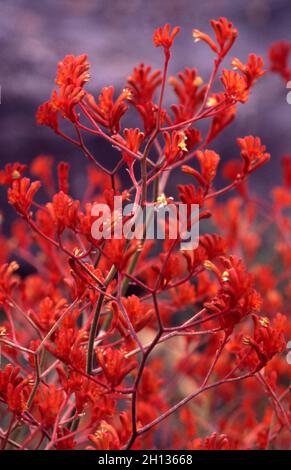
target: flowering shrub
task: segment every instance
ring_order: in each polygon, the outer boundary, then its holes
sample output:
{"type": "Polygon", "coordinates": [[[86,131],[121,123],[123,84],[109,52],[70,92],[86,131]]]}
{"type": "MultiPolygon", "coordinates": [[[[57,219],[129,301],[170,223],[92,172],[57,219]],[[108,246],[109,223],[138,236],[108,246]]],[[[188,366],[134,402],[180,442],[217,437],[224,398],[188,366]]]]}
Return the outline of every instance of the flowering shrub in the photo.
{"type": "MultiPolygon", "coordinates": [[[[0,335],[2,359],[0,375],[0,412],[3,425],[0,431],[2,448],[31,449],[215,449],[251,449],[286,448],[290,445],[291,419],[288,366],[284,352],[291,328],[287,315],[291,300],[290,253],[291,157],[283,157],[283,186],[273,188],[271,202],[266,202],[249,190],[249,176],[269,161],[270,155],[258,136],[247,135],[237,139],[237,158],[226,162],[212,147],[214,141],[235,118],[238,104],[246,104],[256,82],[265,72],[262,58],[251,53],[245,63],[236,57],[231,62],[235,70],[221,67],[239,33],[226,18],[211,21],[213,37],[193,29],[193,40],[205,42],[214,55],[213,71],[206,85],[195,68],[188,68],[168,79],[168,68],[173,44],[178,38],[179,28],[167,25],[154,31],[153,41],[164,60],[162,72],[142,63],[133,70],[120,94],[111,86],[103,88],[97,98],[87,92],[85,87],[90,77],[87,56],[68,55],[58,66],[55,88],[49,100],[37,110],[37,123],[48,127],[82,151],[88,162],[86,191],[81,201],[75,199],[70,190],[69,164],[58,163],[56,184],[51,157],[39,155],[28,169],[20,163],[8,164],[0,174],[0,183],[8,187],[8,201],[20,217],[12,224],[10,239],[2,237],[0,289],[1,317],[0,335]],[[94,239],[91,229],[95,219],[92,209],[95,201],[113,206],[113,198],[117,195],[142,207],[160,207],[170,203],[199,204],[200,234],[198,248],[191,250],[179,250],[179,236],[173,241],[168,235],[163,242],[141,239],[94,239]],[[86,140],[88,135],[104,139],[117,151],[113,169],[102,165],[88,147],[86,140]],[[122,123],[130,107],[136,112],[137,128],[124,128],[122,123]],[[168,109],[163,105],[167,82],[172,88],[177,101],[168,109]],[[179,181],[176,194],[168,194],[167,183],[174,170],[179,181]],[[16,259],[29,263],[33,269],[31,274],[21,277],[16,259]],[[41,186],[46,193],[48,202],[41,205],[37,196],[41,186]],[[213,92],[213,86],[220,75],[221,92],[213,92]],[[125,167],[131,183],[121,175],[125,167]]],[[[272,68],[286,79],[289,75],[282,44],[271,50],[272,68]]]]}

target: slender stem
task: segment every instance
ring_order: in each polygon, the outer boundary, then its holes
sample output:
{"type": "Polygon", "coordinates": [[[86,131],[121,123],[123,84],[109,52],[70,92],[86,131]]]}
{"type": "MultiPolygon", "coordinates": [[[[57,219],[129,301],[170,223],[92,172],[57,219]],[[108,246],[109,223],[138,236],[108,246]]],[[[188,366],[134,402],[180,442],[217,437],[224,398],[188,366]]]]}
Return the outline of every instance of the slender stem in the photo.
{"type": "Polygon", "coordinates": [[[91,375],[92,374],[94,354],[94,343],[97,331],[98,324],[100,316],[101,310],[105,296],[107,288],[117,272],[115,266],[113,265],[106,278],[104,283],[103,292],[99,294],[99,298],[98,299],[96,308],[91,325],[89,335],[88,346],[87,359],[86,370],[87,374],[91,375]]]}

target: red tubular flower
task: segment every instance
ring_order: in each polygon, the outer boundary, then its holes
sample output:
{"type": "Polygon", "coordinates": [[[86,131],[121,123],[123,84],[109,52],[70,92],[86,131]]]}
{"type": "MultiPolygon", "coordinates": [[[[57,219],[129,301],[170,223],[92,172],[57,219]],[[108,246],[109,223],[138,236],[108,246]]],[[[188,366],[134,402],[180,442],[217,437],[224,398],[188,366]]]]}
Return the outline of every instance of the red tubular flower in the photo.
{"type": "MultiPolygon", "coordinates": [[[[136,154],[139,150],[144,140],[145,134],[138,129],[139,128],[133,129],[126,129],[128,128],[124,129],[124,139],[120,139],[125,146],[130,150],[136,154]]],[[[130,167],[134,160],[134,157],[124,151],[122,153],[123,160],[124,159],[128,165],[130,167]]]]}
{"type": "Polygon", "coordinates": [[[238,35],[237,29],[233,27],[233,24],[225,18],[221,17],[217,20],[211,20],[210,23],[214,31],[216,39],[217,45],[210,37],[210,36],[194,28],[192,32],[195,42],[201,40],[207,43],[212,50],[222,59],[229,51],[238,35]]]}
{"type": "Polygon", "coordinates": [[[57,302],[54,302],[50,297],[46,297],[40,302],[39,309],[38,313],[31,311],[30,316],[34,322],[42,331],[47,332],[51,329],[61,314],[64,307],[66,306],[67,302],[65,299],[61,299],[57,302]]]}
{"type": "Polygon", "coordinates": [[[218,320],[221,326],[227,334],[231,333],[235,325],[241,321],[241,319],[245,317],[251,313],[259,311],[261,307],[261,298],[258,293],[253,287],[253,277],[247,273],[241,260],[231,257],[221,257],[222,269],[210,261],[204,261],[204,267],[215,273],[220,283],[220,288],[216,296],[210,302],[206,302],[204,306],[210,313],[219,315],[218,320]]]}
{"type": "Polygon", "coordinates": [[[31,205],[34,197],[36,193],[39,189],[41,185],[40,181],[36,181],[31,183],[29,178],[20,178],[12,182],[12,186],[8,190],[8,202],[13,205],[16,211],[21,215],[26,218],[29,216],[28,212],[31,205]]]}
{"type": "Polygon", "coordinates": [[[75,201],[70,197],[66,194],[61,191],[54,195],[51,203],[47,203],[47,207],[58,232],[59,233],[63,232],[65,228],[70,228],[74,231],[76,229],[78,222],[79,201],[75,201]]]}
{"type": "Polygon", "coordinates": [[[27,166],[17,162],[10,164],[9,163],[5,165],[5,169],[0,171],[0,185],[11,185],[13,181],[19,179],[25,171],[27,168],[27,166]]]}
{"type": "Polygon", "coordinates": [[[95,445],[96,450],[120,450],[120,441],[117,432],[114,427],[104,420],[102,420],[98,428],[95,433],[88,436],[89,440],[95,445]]]}
{"type": "MultiPolygon", "coordinates": [[[[228,106],[224,109],[218,110],[215,114],[213,118],[209,129],[208,134],[205,140],[205,143],[208,144],[213,140],[232,122],[235,117],[236,113],[236,108],[235,104],[232,106],[228,106]]],[[[225,97],[224,93],[215,94],[211,95],[210,100],[213,104],[215,106],[225,101],[225,97]]]]}
{"type": "MultiPolygon", "coordinates": [[[[231,443],[230,439],[224,434],[219,434],[215,432],[203,440],[201,439],[196,439],[194,440],[193,449],[196,450],[231,450],[235,449],[235,445],[231,443]]],[[[192,445],[191,448],[192,450],[192,445]]]]}
{"type": "Polygon", "coordinates": [[[171,27],[168,23],[163,26],[165,27],[160,27],[156,29],[153,36],[153,40],[155,47],[162,47],[164,48],[164,52],[166,57],[169,58],[170,54],[170,48],[172,47],[174,40],[176,36],[179,32],[181,27],[175,26],[171,32],[171,27]]]}
{"type": "Polygon", "coordinates": [[[53,92],[50,100],[41,105],[38,109],[36,115],[37,124],[50,126],[56,133],[58,130],[58,111],[62,117],[71,120],[72,122],[76,122],[78,118],[74,108],[82,100],[85,95],[85,91],[83,89],[84,84],[89,80],[89,64],[87,60],[87,56],[85,55],[76,56],[70,55],[66,56],[62,62],[59,61],[56,82],[59,87],[59,94],[55,89],[53,92]]]}
{"type": "Polygon", "coordinates": [[[87,94],[86,98],[90,113],[94,120],[101,125],[109,129],[113,135],[114,134],[118,133],[120,129],[120,121],[122,117],[125,113],[129,107],[124,103],[131,98],[131,93],[129,89],[125,88],[116,100],[117,101],[113,101],[114,89],[113,85],[102,89],[101,93],[98,98],[98,105],[95,101],[94,96],[87,94]]]}
{"type": "Polygon", "coordinates": [[[30,173],[34,176],[40,179],[45,187],[51,192],[55,191],[54,190],[53,174],[52,173],[53,158],[49,155],[38,155],[33,161],[30,167],[30,173]]]}
{"type": "MultiPolygon", "coordinates": [[[[141,117],[144,126],[145,134],[149,135],[156,126],[156,121],[157,105],[153,103],[154,94],[157,88],[162,83],[161,72],[158,70],[151,72],[152,68],[141,63],[138,67],[134,68],[132,75],[128,79],[127,83],[131,94],[129,101],[134,105],[141,117]]],[[[164,113],[162,112],[161,118],[164,119],[164,113]]]]}
{"type": "Polygon", "coordinates": [[[248,57],[248,62],[244,65],[239,59],[235,58],[233,59],[232,64],[235,69],[237,69],[245,76],[247,84],[247,90],[261,77],[266,73],[263,69],[264,63],[262,57],[258,56],[254,54],[250,54],[248,57]]]}
{"type": "Polygon", "coordinates": [[[208,189],[216,175],[217,168],[220,160],[220,156],[214,151],[210,150],[206,150],[204,151],[197,151],[197,157],[200,163],[202,177],[206,184],[206,189],[207,187],[208,189]]]}
{"type": "Polygon", "coordinates": [[[134,245],[128,249],[126,247],[126,239],[125,238],[121,239],[114,239],[110,240],[107,246],[106,253],[111,262],[116,266],[118,270],[122,271],[127,265],[131,257],[136,251],[137,248],[135,243],[134,245]]]}
{"type": "Polygon", "coordinates": [[[126,359],[123,351],[111,348],[107,348],[97,347],[96,352],[97,359],[102,369],[106,379],[111,386],[113,388],[119,385],[123,380],[128,373],[132,371],[135,367],[135,362],[131,359],[126,359]]]}
{"type": "Polygon", "coordinates": [[[194,186],[194,185],[188,184],[190,185],[178,185],[177,187],[179,191],[179,197],[181,201],[185,204],[191,205],[192,204],[199,204],[199,206],[203,206],[204,196],[203,191],[201,187],[200,186],[197,190],[194,186]]]}
{"type": "Polygon", "coordinates": [[[58,173],[59,191],[64,193],[67,194],[68,194],[69,190],[69,183],[68,179],[69,175],[69,164],[66,162],[60,162],[57,169],[58,173]]]}
{"type": "Polygon", "coordinates": [[[81,102],[85,95],[85,91],[81,88],[76,88],[72,85],[62,86],[58,95],[56,91],[52,94],[52,103],[55,109],[60,112],[61,116],[65,119],[67,119],[74,123],[78,121],[78,116],[75,110],[76,105],[81,102]]]}
{"type": "Polygon", "coordinates": [[[285,155],[284,157],[283,155],[282,161],[283,173],[284,185],[286,188],[291,189],[291,155],[285,155]]]}
{"type": "MultiPolygon", "coordinates": [[[[42,125],[47,126],[51,128],[56,132],[57,132],[59,128],[58,119],[58,112],[52,100],[51,100],[44,103],[38,107],[36,114],[36,121],[38,125],[42,125]]],[[[52,99],[53,97],[55,95],[52,95],[52,99]]]]}
{"type": "Polygon", "coordinates": [[[85,54],[79,56],[67,55],[63,60],[58,63],[58,67],[56,80],[56,84],[60,87],[64,86],[71,85],[82,88],[90,79],[89,70],[88,56],[85,54]]]}
{"type": "Polygon", "coordinates": [[[165,142],[165,147],[164,152],[166,160],[166,164],[170,165],[170,164],[183,158],[184,154],[188,152],[187,143],[187,138],[185,133],[181,131],[173,131],[171,135],[169,132],[165,131],[163,135],[165,142]]]}
{"type": "Polygon", "coordinates": [[[44,428],[49,429],[54,426],[55,422],[57,416],[64,398],[64,394],[62,390],[58,390],[54,384],[47,385],[49,386],[40,385],[40,387],[35,398],[35,406],[37,411],[40,415],[40,419],[42,424],[44,428]]]}
{"type": "Polygon", "coordinates": [[[252,315],[254,326],[254,330],[253,337],[247,336],[243,338],[243,344],[247,346],[247,352],[243,349],[240,351],[239,356],[242,360],[241,364],[256,372],[265,366],[276,354],[281,352],[285,349],[286,343],[284,337],[284,331],[282,328],[283,323],[278,321],[276,326],[272,327],[268,318],[263,317],[259,317],[256,315],[252,315]]]}
{"type": "Polygon", "coordinates": [[[179,100],[179,105],[174,104],[171,107],[175,116],[175,124],[192,118],[196,110],[202,103],[205,93],[206,86],[201,87],[203,81],[201,77],[199,77],[195,68],[191,69],[187,67],[184,71],[179,72],[178,77],[170,77],[169,81],[173,88],[179,100]]]}
{"type": "Polygon", "coordinates": [[[220,235],[216,234],[207,234],[199,237],[199,244],[204,248],[207,259],[212,260],[217,257],[225,254],[226,250],[227,247],[226,242],[220,235]]]}
{"type": "Polygon", "coordinates": [[[238,101],[244,104],[248,99],[249,95],[249,91],[247,87],[247,82],[244,76],[242,76],[238,73],[232,70],[228,70],[224,69],[222,73],[221,81],[225,89],[225,97],[227,101],[234,103],[238,101]]]}
{"type": "Polygon", "coordinates": [[[152,67],[141,63],[140,65],[134,68],[132,74],[129,76],[127,81],[128,87],[132,94],[130,100],[135,106],[142,105],[147,103],[152,102],[154,94],[157,88],[162,82],[161,74],[160,70],[152,71],[152,67]]]}
{"type": "Polygon", "coordinates": [[[261,144],[261,140],[259,137],[249,136],[245,136],[247,137],[237,139],[237,142],[241,148],[241,155],[244,161],[243,175],[245,175],[252,172],[267,162],[270,158],[270,154],[265,152],[266,146],[261,144]]]}
{"type": "Polygon", "coordinates": [[[283,41],[279,41],[274,43],[271,47],[269,51],[270,69],[274,72],[278,73],[286,81],[291,80],[291,69],[288,64],[289,59],[291,51],[291,42],[283,41]]]}
{"type": "Polygon", "coordinates": [[[14,367],[10,364],[7,364],[4,369],[5,370],[0,370],[0,396],[4,401],[7,405],[9,410],[14,413],[19,415],[27,409],[27,401],[29,394],[30,389],[29,384],[29,380],[23,378],[19,376],[20,367],[14,367]]]}
{"type": "MultiPolygon", "coordinates": [[[[121,300],[133,327],[137,332],[144,328],[150,321],[152,318],[153,309],[149,305],[142,303],[138,297],[134,295],[124,298],[121,300]]],[[[118,329],[120,327],[123,334],[126,335],[128,332],[128,324],[121,311],[118,315],[119,323],[118,329]]]]}
{"type": "Polygon", "coordinates": [[[18,279],[15,275],[14,273],[19,269],[19,266],[16,261],[13,261],[8,264],[9,263],[6,263],[0,266],[0,304],[4,303],[6,300],[7,296],[10,296],[14,287],[18,284],[18,279]]]}

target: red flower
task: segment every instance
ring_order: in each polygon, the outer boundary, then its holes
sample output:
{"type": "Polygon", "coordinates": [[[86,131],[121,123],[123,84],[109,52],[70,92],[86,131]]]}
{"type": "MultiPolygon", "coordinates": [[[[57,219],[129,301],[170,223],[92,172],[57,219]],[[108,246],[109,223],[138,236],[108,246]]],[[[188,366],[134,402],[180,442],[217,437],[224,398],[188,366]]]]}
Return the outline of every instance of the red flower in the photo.
{"type": "MultiPolygon", "coordinates": [[[[148,324],[152,318],[152,314],[153,312],[150,306],[144,303],[142,303],[138,297],[134,295],[124,298],[121,300],[133,327],[137,332],[144,328],[148,324]]],[[[128,334],[128,324],[122,313],[118,311],[119,326],[123,335],[128,334]]]]}
{"type": "Polygon", "coordinates": [[[249,136],[245,136],[247,137],[237,139],[237,142],[241,148],[241,155],[244,161],[243,175],[245,175],[252,172],[261,166],[265,163],[270,159],[270,154],[265,152],[266,146],[261,144],[261,140],[259,137],[249,136]]]}
{"type": "Polygon", "coordinates": [[[27,408],[27,401],[29,394],[30,389],[29,384],[29,380],[23,378],[18,375],[21,369],[20,367],[14,367],[10,364],[7,364],[4,369],[5,370],[0,370],[0,396],[4,401],[7,405],[9,410],[14,413],[19,414],[23,413],[27,408]]]}
{"type": "Polygon", "coordinates": [[[98,428],[95,433],[88,436],[89,440],[95,445],[96,450],[120,450],[120,441],[117,432],[114,427],[104,420],[102,420],[98,428]]]}
{"type": "Polygon", "coordinates": [[[284,180],[284,184],[286,188],[291,189],[291,155],[286,155],[282,158],[283,176],[284,180]]]}
{"type": "Polygon", "coordinates": [[[22,178],[13,181],[11,188],[8,189],[8,202],[13,205],[17,212],[24,217],[28,217],[28,212],[31,205],[34,197],[36,193],[39,189],[42,184],[38,181],[33,182],[30,184],[30,178],[22,178]]]}
{"type": "Polygon", "coordinates": [[[233,24],[225,18],[222,17],[217,20],[211,20],[210,23],[214,31],[216,39],[217,45],[210,37],[210,36],[196,29],[193,29],[193,37],[195,41],[203,40],[205,42],[210,46],[212,50],[222,58],[226,55],[232,46],[238,34],[237,29],[233,27],[233,24]]]}
{"type": "Polygon", "coordinates": [[[59,127],[58,124],[58,114],[57,109],[51,100],[46,102],[39,106],[37,111],[36,114],[36,121],[38,125],[43,125],[47,126],[51,128],[56,132],[57,132],[59,127]]]}
{"type": "Polygon", "coordinates": [[[67,55],[63,60],[58,63],[58,67],[56,80],[56,84],[60,87],[71,85],[77,88],[79,87],[82,88],[86,82],[88,82],[90,77],[89,72],[90,67],[88,62],[88,58],[86,54],[84,54],[79,56],[67,55]]]}
{"type": "Polygon", "coordinates": [[[125,103],[125,101],[131,98],[131,93],[126,87],[115,101],[113,99],[114,89],[113,85],[102,89],[102,91],[98,98],[98,105],[95,101],[94,96],[87,94],[86,99],[89,106],[89,111],[94,120],[101,125],[109,129],[113,135],[114,134],[118,133],[120,129],[120,121],[122,117],[125,113],[129,107],[125,103]]]}
{"type": "Polygon", "coordinates": [[[60,112],[61,116],[74,122],[76,122],[78,118],[74,108],[82,100],[85,95],[85,91],[83,89],[84,84],[89,80],[89,66],[86,55],[76,56],[68,55],[58,65],[58,69],[56,83],[59,87],[59,93],[55,90],[53,91],[51,100],[38,109],[37,116],[37,122],[52,127],[55,131],[58,129],[56,112],[60,112]]]}
{"type": "Polygon", "coordinates": [[[50,192],[54,192],[54,186],[52,170],[53,161],[53,157],[46,155],[38,155],[33,161],[30,167],[30,173],[34,176],[40,179],[44,185],[50,192]]]}
{"type": "Polygon", "coordinates": [[[163,135],[165,142],[165,147],[164,152],[167,164],[169,165],[174,162],[183,158],[184,154],[188,152],[187,143],[187,138],[185,133],[181,131],[174,131],[170,134],[169,132],[165,131],[163,135]]]}
{"type": "Polygon", "coordinates": [[[171,107],[175,115],[175,123],[182,122],[193,117],[195,111],[202,103],[205,93],[205,86],[201,87],[203,80],[199,77],[195,68],[191,69],[187,67],[184,71],[179,72],[178,77],[170,77],[169,82],[173,87],[174,91],[177,96],[179,100],[179,105],[174,104],[171,107]]]}
{"type": "Polygon", "coordinates": [[[272,359],[275,354],[282,352],[285,348],[286,344],[282,327],[283,322],[278,322],[276,326],[272,327],[269,320],[267,318],[259,317],[256,315],[252,315],[254,326],[254,330],[253,337],[247,336],[243,338],[243,344],[247,346],[247,352],[244,348],[240,351],[239,356],[242,360],[241,364],[246,365],[252,370],[256,372],[262,368],[272,359]]]}
{"type": "MultiPolygon", "coordinates": [[[[140,64],[138,67],[134,68],[132,75],[127,79],[128,87],[131,92],[131,95],[128,100],[133,104],[142,118],[146,135],[149,135],[156,126],[156,121],[157,105],[153,103],[154,94],[157,88],[161,83],[161,72],[158,70],[151,72],[151,67],[140,64]]],[[[164,113],[162,112],[161,118],[164,119],[164,113]]]]}
{"type": "Polygon", "coordinates": [[[212,182],[216,175],[217,167],[219,163],[220,159],[220,156],[214,151],[210,150],[207,150],[203,151],[197,151],[197,156],[200,163],[202,177],[206,184],[207,189],[208,188],[212,182]]]}
{"type": "Polygon", "coordinates": [[[52,93],[51,101],[53,108],[60,113],[62,117],[69,120],[74,123],[78,121],[78,116],[75,110],[76,105],[81,102],[85,95],[85,91],[80,87],[74,87],[74,85],[68,85],[66,86],[62,86],[58,94],[56,90],[52,93]]]}
{"type": "Polygon", "coordinates": [[[238,73],[232,70],[223,69],[221,80],[225,89],[225,94],[226,100],[234,103],[238,101],[242,103],[246,102],[249,96],[249,91],[247,87],[247,82],[244,76],[242,76],[238,73]]]}
{"type": "MultiPolygon", "coordinates": [[[[11,297],[10,296],[14,287],[18,284],[18,279],[15,275],[14,273],[19,269],[19,264],[15,261],[13,261],[8,264],[9,263],[6,263],[0,266],[0,305],[6,301],[7,296],[11,297]]],[[[9,298],[8,301],[9,303],[9,298]]]]}
{"type": "Polygon", "coordinates": [[[263,69],[264,63],[262,57],[258,56],[254,54],[250,54],[248,58],[248,62],[244,65],[239,59],[235,58],[233,59],[232,64],[235,69],[237,69],[245,76],[247,84],[247,88],[249,88],[262,76],[266,73],[263,69]]]}
{"type": "Polygon", "coordinates": [[[131,359],[125,358],[125,353],[120,350],[115,349],[111,348],[107,348],[97,347],[96,352],[97,359],[103,371],[105,377],[108,382],[111,386],[113,388],[119,385],[123,380],[128,373],[132,371],[135,367],[135,362],[131,359]]]}
{"type": "Polygon", "coordinates": [[[68,179],[69,173],[69,164],[66,162],[59,162],[57,170],[58,170],[58,174],[59,190],[61,192],[68,194],[69,190],[69,183],[68,179]]]}
{"type": "MultiPolygon", "coordinates": [[[[206,144],[208,144],[217,137],[219,133],[220,133],[232,122],[235,117],[236,113],[236,108],[235,104],[232,106],[228,106],[217,111],[214,116],[212,120],[208,134],[206,138],[206,144]]],[[[219,94],[215,94],[211,95],[210,99],[214,106],[218,105],[225,101],[225,96],[223,92],[219,94]]]]}
{"type": "Polygon", "coordinates": [[[170,49],[172,46],[176,35],[179,33],[180,29],[178,26],[174,27],[172,31],[171,32],[171,27],[168,23],[163,26],[165,27],[160,27],[156,29],[153,36],[153,40],[155,47],[163,47],[166,57],[169,57],[170,51],[170,49]]]}
{"type": "Polygon", "coordinates": [[[135,106],[144,104],[152,101],[155,92],[157,88],[161,83],[161,74],[160,70],[152,71],[151,66],[147,66],[142,63],[139,66],[134,68],[132,74],[127,81],[128,87],[132,94],[130,100],[135,106]]]}
{"type": "Polygon", "coordinates": [[[291,42],[283,41],[279,41],[274,43],[271,47],[269,51],[270,69],[274,72],[278,73],[286,81],[291,80],[291,69],[288,64],[289,57],[291,52],[291,42]]]}
{"type": "Polygon", "coordinates": [[[178,185],[177,187],[179,191],[179,197],[184,204],[188,204],[189,205],[194,204],[198,204],[199,206],[203,206],[204,197],[203,191],[201,187],[200,186],[197,190],[193,185],[190,184],[186,185],[178,185]]]}
{"type": "Polygon", "coordinates": [[[79,205],[80,205],[79,201],[75,201],[69,196],[61,191],[53,196],[52,202],[47,203],[47,207],[58,232],[59,233],[63,232],[65,228],[70,228],[73,230],[75,230],[78,223],[78,217],[79,205]]]}
{"type": "Polygon", "coordinates": [[[47,429],[51,428],[54,424],[64,398],[64,394],[62,390],[58,390],[54,384],[51,384],[47,386],[41,385],[39,389],[35,398],[35,406],[37,410],[40,415],[41,422],[43,426],[47,429]]]}
{"type": "Polygon", "coordinates": [[[45,297],[40,303],[38,312],[31,312],[30,315],[34,322],[42,331],[47,332],[52,328],[57,319],[58,319],[67,303],[66,299],[60,299],[57,303],[49,297],[45,297]]]}
{"type": "Polygon", "coordinates": [[[194,442],[193,449],[198,450],[230,450],[235,448],[235,446],[231,444],[230,439],[224,434],[219,434],[215,432],[203,440],[201,439],[195,439],[194,442]]]}
{"type": "MultiPolygon", "coordinates": [[[[123,132],[124,134],[124,139],[123,139],[119,136],[118,135],[116,140],[120,141],[121,142],[131,151],[137,154],[144,140],[145,134],[138,129],[139,128],[133,129],[129,129],[125,128],[123,132]]],[[[123,151],[122,154],[123,159],[125,160],[129,167],[133,163],[134,159],[134,157],[125,151],[123,151]]]]}
{"type": "Polygon", "coordinates": [[[9,163],[5,165],[5,169],[0,171],[0,185],[9,185],[15,180],[20,179],[27,167],[27,166],[17,162],[10,164],[9,163]]]}
{"type": "Polygon", "coordinates": [[[228,334],[231,333],[235,325],[243,318],[255,311],[259,311],[261,307],[261,298],[257,292],[253,287],[253,279],[251,275],[247,273],[242,261],[234,257],[221,257],[220,262],[222,263],[221,268],[210,261],[204,261],[204,267],[215,273],[220,283],[220,288],[216,296],[209,302],[205,302],[204,307],[213,314],[218,315],[218,320],[221,326],[228,334]]]}

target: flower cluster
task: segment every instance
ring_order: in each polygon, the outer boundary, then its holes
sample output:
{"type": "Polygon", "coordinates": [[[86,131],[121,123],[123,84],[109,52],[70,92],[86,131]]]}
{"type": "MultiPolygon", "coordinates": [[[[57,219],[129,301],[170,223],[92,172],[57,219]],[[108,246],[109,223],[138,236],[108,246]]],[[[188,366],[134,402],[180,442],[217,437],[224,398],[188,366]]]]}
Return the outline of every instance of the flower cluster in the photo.
{"type": "MultiPolygon", "coordinates": [[[[153,37],[154,46],[161,48],[162,71],[142,63],[136,66],[119,92],[109,85],[95,95],[88,93],[85,86],[89,79],[89,63],[86,55],[69,55],[58,64],[56,86],[50,99],[39,107],[36,117],[38,124],[47,126],[81,151],[88,162],[86,191],[78,201],[72,192],[70,166],[65,162],[58,163],[55,182],[52,156],[38,155],[28,168],[20,163],[8,164],[0,173],[0,184],[7,189],[8,202],[20,216],[12,224],[10,238],[1,235],[0,274],[0,343],[2,357],[0,375],[0,438],[3,449],[110,450],[162,448],[210,450],[288,448],[290,444],[291,420],[289,372],[284,352],[291,327],[288,317],[291,303],[290,257],[291,156],[283,157],[283,185],[274,188],[268,203],[250,190],[250,176],[268,162],[270,155],[258,136],[248,135],[237,138],[237,158],[229,161],[213,147],[215,140],[235,118],[240,104],[246,104],[255,84],[265,73],[263,59],[252,53],[245,64],[238,57],[232,60],[233,69],[221,69],[221,65],[238,37],[238,30],[225,18],[211,21],[213,37],[194,28],[193,38],[208,45],[215,56],[210,80],[202,79],[195,67],[189,67],[168,78],[168,66],[179,29],[168,24],[156,30],[153,37]],[[92,210],[95,202],[105,203],[112,209],[115,195],[138,206],[158,211],[169,203],[199,204],[200,234],[198,248],[188,250],[180,249],[179,236],[172,240],[167,232],[164,240],[112,238],[95,239],[91,230],[99,216],[92,210]],[[112,146],[114,163],[105,167],[89,149],[86,142],[89,135],[104,140],[112,146]],[[122,121],[129,110],[138,118],[133,128],[125,128],[122,121]],[[169,107],[165,98],[168,85],[174,90],[175,102],[169,107]],[[170,175],[178,183],[176,188],[168,184],[170,175]],[[23,263],[31,267],[26,276],[21,269],[23,263]]],[[[273,46],[270,54],[273,70],[288,78],[287,44],[273,46]]],[[[120,216],[126,223],[133,215],[115,214],[103,223],[113,230],[120,216]]]]}

